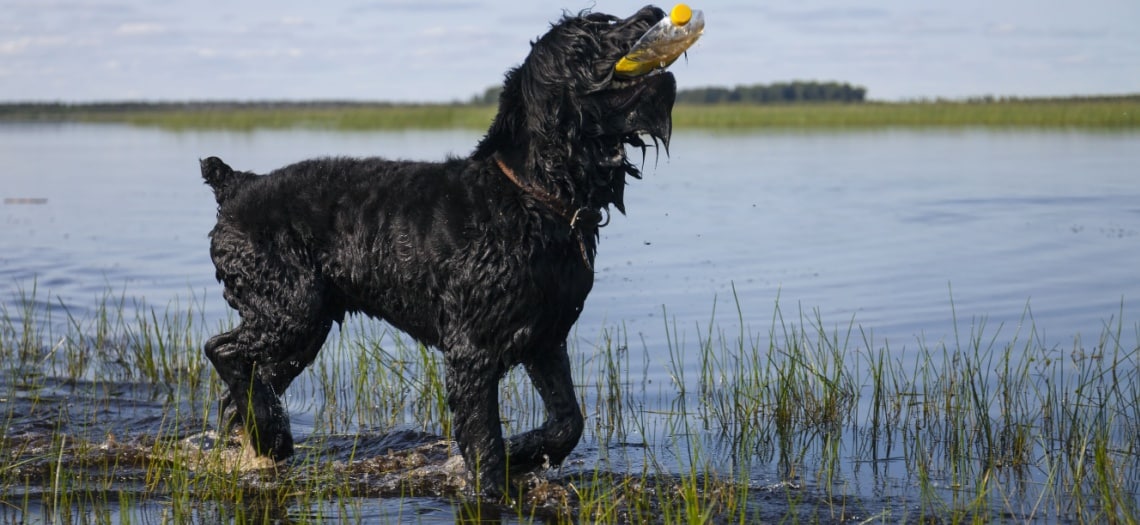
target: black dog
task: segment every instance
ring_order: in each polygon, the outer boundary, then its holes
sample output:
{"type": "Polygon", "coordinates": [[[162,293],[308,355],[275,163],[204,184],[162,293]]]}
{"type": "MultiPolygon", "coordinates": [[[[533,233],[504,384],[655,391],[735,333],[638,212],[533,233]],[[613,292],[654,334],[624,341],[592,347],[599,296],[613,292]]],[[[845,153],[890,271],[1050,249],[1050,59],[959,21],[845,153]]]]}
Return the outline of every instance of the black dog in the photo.
{"type": "Polygon", "coordinates": [[[623,192],[627,176],[640,177],[639,170],[626,158],[626,144],[647,151],[640,134],[668,146],[676,87],[673,75],[660,71],[626,80],[614,76],[614,65],[664,12],[648,6],[625,20],[598,13],[566,16],[534,44],[523,65],[507,73],[498,112],[488,132],[468,158],[429,163],[368,159],[327,158],[301,162],[262,176],[235,171],[213,156],[201,162],[202,174],[218,201],[218,221],[211,233],[211,255],[227,302],[241,314],[239,327],[210,338],[204,351],[229,389],[221,403],[225,428],[240,422],[257,452],[281,460],[294,451],[288,418],[279,398],[298,374],[314,360],[332,325],[352,312],[377,317],[444,352],[448,403],[454,418],[454,436],[480,493],[490,496],[502,495],[509,473],[561,462],[576,446],[584,426],[575,396],[565,342],[592,286],[595,248],[604,213],[611,205],[624,213],[623,192]],[[504,440],[499,420],[498,383],[508,369],[522,363],[544,402],[547,418],[541,427],[504,440]]]}

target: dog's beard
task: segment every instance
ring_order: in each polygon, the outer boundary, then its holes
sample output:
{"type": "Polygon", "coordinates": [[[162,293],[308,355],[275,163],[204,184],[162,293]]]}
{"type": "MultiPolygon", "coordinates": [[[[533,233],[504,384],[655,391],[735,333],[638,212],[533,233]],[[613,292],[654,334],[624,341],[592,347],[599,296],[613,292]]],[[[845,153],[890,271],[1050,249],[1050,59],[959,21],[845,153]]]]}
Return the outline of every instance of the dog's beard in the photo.
{"type": "Polygon", "coordinates": [[[670,73],[660,72],[633,79],[615,79],[611,87],[593,98],[595,120],[601,133],[592,149],[593,164],[599,171],[592,183],[594,189],[592,203],[605,205],[612,204],[621,212],[625,213],[623,197],[627,177],[641,179],[641,169],[645,167],[649,157],[649,149],[653,149],[655,163],[659,161],[662,148],[667,155],[672,129],[671,113],[675,98],[676,81],[670,73]],[[639,149],[641,159],[636,158],[639,149]]]}
{"type": "Polygon", "coordinates": [[[641,165],[645,164],[649,149],[653,147],[658,161],[663,148],[667,156],[672,129],[671,113],[675,98],[675,81],[672,75],[667,73],[655,73],[648,76],[629,81],[623,81],[617,84],[609,101],[615,108],[609,114],[618,116],[609,126],[615,132],[606,162],[607,166],[616,166],[628,163],[627,148],[641,149],[641,165]]]}
{"type": "Polygon", "coordinates": [[[651,147],[655,153],[655,162],[660,160],[660,153],[663,147],[667,156],[668,154],[668,137],[662,137],[652,134],[632,134],[625,137],[619,148],[621,157],[617,162],[623,163],[628,162],[627,151],[626,147],[632,147],[641,150],[641,160],[640,165],[644,166],[648,155],[648,151],[651,147]],[[652,145],[648,144],[645,140],[646,137],[652,141],[652,145]]]}

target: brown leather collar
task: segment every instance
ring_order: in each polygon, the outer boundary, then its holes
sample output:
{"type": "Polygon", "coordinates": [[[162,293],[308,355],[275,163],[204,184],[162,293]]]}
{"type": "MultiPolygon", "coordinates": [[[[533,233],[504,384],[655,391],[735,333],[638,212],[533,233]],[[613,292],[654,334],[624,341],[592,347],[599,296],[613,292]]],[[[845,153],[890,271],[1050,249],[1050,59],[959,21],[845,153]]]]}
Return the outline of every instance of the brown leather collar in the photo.
{"type": "Polygon", "coordinates": [[[592,227],[590,226],[603,227],[608,223],[608,217],[604,217],[601,211],[582,207],[572,211],[572,206],[567,206],[558,198],[554,195],[541,188],[525,184],[519,179],[512,169],[507,166],[500,156],[496,154],[494,158],[498,167],[508,179],[521,189],[552,210],[569,224],[571,231],[577,230],[579,226],[592,227]]]}
{"type": "Polygon", "coordinates": [[[583,232],[580,227],[602,227],[608,224],[608,215],[604,221],[601,211],[582,207],[571,212],[572,207],[566,205],[554,195],[541,188],[525,184],[519,179],[512,169],[507,166],[497,153],[494,158],[498,167],[507,178],[524,192],[530,195],[564,219],[569,225],[571,234],[577,237],[580,255],[587,270],[593,271],[592,264],[586,246],[583,232]]]}

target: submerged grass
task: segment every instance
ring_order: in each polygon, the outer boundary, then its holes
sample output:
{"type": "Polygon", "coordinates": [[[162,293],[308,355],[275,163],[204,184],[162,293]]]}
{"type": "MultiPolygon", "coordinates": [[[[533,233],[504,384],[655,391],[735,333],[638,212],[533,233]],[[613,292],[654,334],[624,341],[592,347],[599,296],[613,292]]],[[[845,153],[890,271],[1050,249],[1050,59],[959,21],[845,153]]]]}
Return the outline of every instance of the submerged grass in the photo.
{"type": "MultiPolygon", "coordinates": [[[[225,438],[211,433],[218,386],[199,349],[208,331],[200,303],[158,311],[109,294],[89,318],[73,317],[65,306],[44,301],[36,287],[0,308],[0,522],[47,520],[111,522],[152,521],[310,522],[496,518],[522,522],[668,523],[982,521],[1058,521],[1136,523],[1140,516],[1140,333],[1126,333],[1119,317],[1091,342],[1076,337],[1071,347],[1048,347],[1039,337],[1027,307],[1021,330],[1010,335],[975,318],[949,341],[918,341],[915,349],[896,351],[853,324],[831,329],[816,311],[788,316],[777,303],[767,332],[752,333],[739,307],[724,331],[715,311],[707,325],[687,330],[667,320],[665,348],[633,348],[624,327],[604,327],[595,334],[576,333],[571,340],[578,394],[588,422],[586,439],[563,468],[521,478],[529,489],[516,505],[507,507],[466,499],[460,470],[447,471],[449,419],[438,352],[413,344],[378,323],[355,322],[330,341],[315,365],[291,388],[288,403],[299,435],[298,457],[283,469],[243,469],[225,438]]],[[[542,405],[522,373],[514,372],[502,384],[503,417],[508,433],[541,423],[542,405]]]]}
{"type": "MultiPolygon", "coordinates": [[[[678,104],[673,111],[675,129],[740,130],[762,128],[850,129],[909,127],[1065,128],[1119,130],[1140,128],[1140,95],[1110,97],[949,101],[875,102],[852,104],[805,103],[791,104],[678,104]]],[[[0,104],[0,121],[92,122],[119,123],[176,130],[237,130],[307,128],[349,131],[415,129],[457,129],[486,130],[494,116],[496,107],[471,104],[434,104],[406,105],[375,103],[322,102],[296,103],[282,102],[150,104],[142,103],[67,105],[61,104],[0,104]]]]}

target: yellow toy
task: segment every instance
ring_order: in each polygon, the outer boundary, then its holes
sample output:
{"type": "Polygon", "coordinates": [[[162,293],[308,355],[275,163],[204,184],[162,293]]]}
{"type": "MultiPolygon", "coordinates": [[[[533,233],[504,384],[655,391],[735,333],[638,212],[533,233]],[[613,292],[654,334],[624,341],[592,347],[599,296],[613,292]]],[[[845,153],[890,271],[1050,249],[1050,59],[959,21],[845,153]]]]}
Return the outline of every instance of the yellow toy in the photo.
{"type": "Polygon", "coordinates": [[[664,68],[671,64],[691,46],[703,34],[704,24],[703,13],[699,10],[693,10],[684,3],[679,3],[671,10],[670,14],[646,32],[635,44],[632,50],[615,64],[615,73],[620,76],[633,77],[644,75],[658,68],[664,68]]]}

